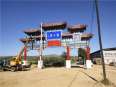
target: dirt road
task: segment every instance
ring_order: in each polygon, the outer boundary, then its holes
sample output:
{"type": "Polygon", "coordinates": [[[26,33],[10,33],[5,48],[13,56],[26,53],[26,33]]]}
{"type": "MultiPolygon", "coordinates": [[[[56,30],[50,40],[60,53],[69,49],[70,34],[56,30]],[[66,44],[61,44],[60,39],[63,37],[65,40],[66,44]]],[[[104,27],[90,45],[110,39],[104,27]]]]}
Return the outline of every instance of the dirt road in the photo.
{"type": "MultiPolygon", "coordinates": [[[[0,72],[0,87],[106,87],[99,81],[101,81],[103,77],[102,76],[102,67],[100,66],[93,66],[93,68],[91,69],[85,69],[77,67],[69,69],[63,68],[65,67],[59,68],[47,68],[40,70],[39,70],[36,68],[34,68],[29,71],[25,71],[11,72],[10,71],[4,72],[0,72]]],[[[107,77],[112,83],[112,85],[107,87],[115,87],[116,83],[116,68],[114,67],[107,66],[106,69],[107,73],[107,77]]]]}

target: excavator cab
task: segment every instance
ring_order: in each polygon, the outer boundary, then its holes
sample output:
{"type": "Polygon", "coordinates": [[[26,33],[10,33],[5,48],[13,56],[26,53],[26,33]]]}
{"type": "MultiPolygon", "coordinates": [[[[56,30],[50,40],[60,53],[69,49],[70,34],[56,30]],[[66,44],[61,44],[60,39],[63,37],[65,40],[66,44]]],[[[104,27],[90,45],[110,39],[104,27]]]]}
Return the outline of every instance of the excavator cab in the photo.
{"type": "Polygon", "coordinates": [[[21,64],[21,62],[20,58],[16,59],[18,58],[14,57],[10,60],[10,66],[16,66],[20,64],[21,64]]]}

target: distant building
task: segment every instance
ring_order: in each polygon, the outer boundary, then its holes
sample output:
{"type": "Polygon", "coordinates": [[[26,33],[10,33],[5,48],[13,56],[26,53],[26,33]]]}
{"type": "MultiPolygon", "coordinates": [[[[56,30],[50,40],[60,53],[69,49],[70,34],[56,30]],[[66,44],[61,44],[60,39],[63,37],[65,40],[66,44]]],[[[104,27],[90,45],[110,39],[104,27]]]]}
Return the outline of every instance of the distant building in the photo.
{"type": "MultiPolygon", "coordinates": [[[[103,49],[104,60],[105,64],[109,64],[113,62],[116,62],[116,47],[112,48],[109,48],[103,49]]],[[[97,64],[101,64],[101,60],[100,51],[101,50],[96,51],[92,53],[91,54],[91,58],[93,62],[97,64]]]]}

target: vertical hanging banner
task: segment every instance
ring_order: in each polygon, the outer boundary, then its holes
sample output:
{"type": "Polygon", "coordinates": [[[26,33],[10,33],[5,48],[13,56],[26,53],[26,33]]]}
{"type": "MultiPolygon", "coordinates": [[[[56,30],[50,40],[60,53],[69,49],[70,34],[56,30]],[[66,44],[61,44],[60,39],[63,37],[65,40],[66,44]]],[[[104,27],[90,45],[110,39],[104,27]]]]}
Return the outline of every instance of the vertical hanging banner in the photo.
{"type": "Polygon", "coordinates": [[[47,45],[50,46],[61,46],[62,32],[61,30],[58,30],[54,31],[47,31],[46,34],[47,45]]]}

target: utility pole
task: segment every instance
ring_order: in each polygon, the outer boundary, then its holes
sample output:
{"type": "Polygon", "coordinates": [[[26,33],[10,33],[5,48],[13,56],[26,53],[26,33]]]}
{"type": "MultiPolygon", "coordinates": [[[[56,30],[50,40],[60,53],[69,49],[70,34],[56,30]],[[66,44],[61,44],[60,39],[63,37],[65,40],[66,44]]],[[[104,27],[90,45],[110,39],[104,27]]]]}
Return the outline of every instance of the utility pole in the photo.
{"type": "Polygon", "coordinates": [[[106,79],[106,74],[104,61],[103,50],[102,46],[101,33],[100,20],[99,15],[98,4],[98,0],[95,0],[96,13],[97,19],[98,32],[99,42],[100,49],[102,62],[103,74],[103,78],[105,82],[106,79]]]}

